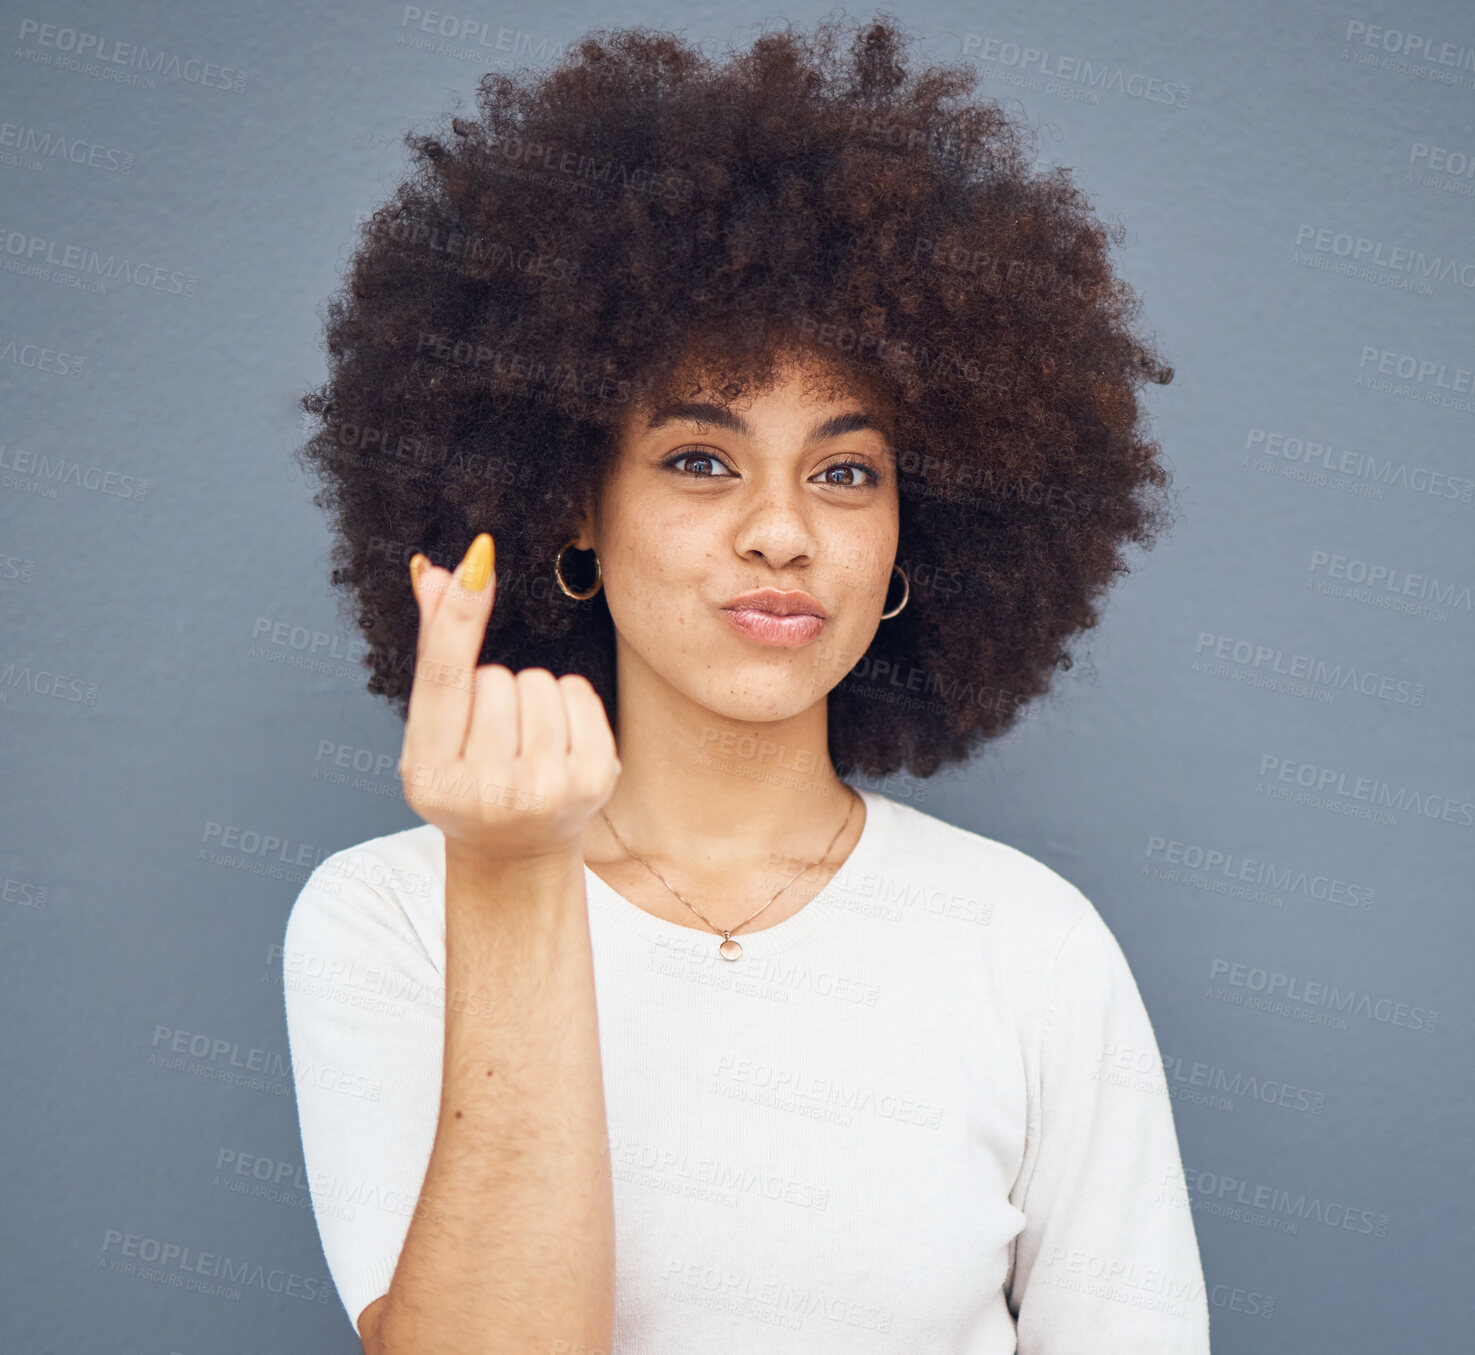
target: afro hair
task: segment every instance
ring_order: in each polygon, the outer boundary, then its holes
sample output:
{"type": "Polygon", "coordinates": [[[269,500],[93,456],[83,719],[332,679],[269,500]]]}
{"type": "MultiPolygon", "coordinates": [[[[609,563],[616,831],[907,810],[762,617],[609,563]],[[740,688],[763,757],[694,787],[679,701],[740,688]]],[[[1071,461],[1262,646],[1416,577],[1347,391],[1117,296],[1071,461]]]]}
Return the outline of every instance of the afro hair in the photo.
{"type": "Polygon", "coordinates": [[[816,353],[884,410],[894,437],[900,496],[898,565],[908,573],[910,600],[828,695],[828,735],[836,769],[929,776],[1010,729],[1071,659],[1071,640],[1092,626],[1128,543],[1149,547],[1167,520],[1165,469],[1137,391],[1173,373],[1134,328],[1140,303],[1107,258],[1122,232],[1099,221],[1066,168],[1032,169],[1029,129],[972,93],[978,77],[966,63],[910,70],[904,35],[891,17],[820,21],[808,37],[784,25],[717,61],[672,34],[640,28],[592,32],[548,68],[483,76],[474,120],[450,112],[435,134],[405,136],[413,164],[391,199],[364,221],[342,285],[326,305],[327,380],[300,400],[314,427],[296,455],[321,484],[314,502],[332,515],[333,577],[367,642],[368,689],[407,711],[419,617],[405,566],[414,550],[451,569],[481,530],[496,536],[498,592],[480,661],[585,674],[616,718],[614,627],[602,593],[577,602],[555,585],[552,564],[617,451],[617,432],[634,406],[671,397],[688,357],[721,374],[723,399],[765,386],[785,351],[816,353]]]}

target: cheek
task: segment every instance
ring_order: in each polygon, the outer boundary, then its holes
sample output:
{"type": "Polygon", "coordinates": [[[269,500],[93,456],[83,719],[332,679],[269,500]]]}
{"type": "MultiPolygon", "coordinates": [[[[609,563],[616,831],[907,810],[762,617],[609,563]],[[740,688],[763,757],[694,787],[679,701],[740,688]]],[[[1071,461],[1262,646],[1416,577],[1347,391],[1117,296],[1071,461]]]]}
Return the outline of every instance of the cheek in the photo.
{"type": "Polygon", "coordinates": [[[616,543],[605,566],[607,597],[616,626],[631,635],[680,637],[685,632],[708,592],[705,583],[710,571],[710,544],[682,532],[682,524],[655,520],[645,523],[616,543]]]}
{"type": "Polygon", "coordinates": [[[657,503],[632,514],[614,545],[614,553],[631,580],[646,586],[693,588],[710,573],[717,537],[713,524],[700,522],[688,513],[663,513],[657,503]]]}
{"type": "Polygon", "coordinates": [[[888,524],[883,530],[857,532],[837,540],[831,548],[831,558],[834,563],[834,586],[844,595],[851,606],[869,606],[875,599],[884,595],[892,575],[892,565],[896,558],[897,538],[894,529],[888,524]]]}

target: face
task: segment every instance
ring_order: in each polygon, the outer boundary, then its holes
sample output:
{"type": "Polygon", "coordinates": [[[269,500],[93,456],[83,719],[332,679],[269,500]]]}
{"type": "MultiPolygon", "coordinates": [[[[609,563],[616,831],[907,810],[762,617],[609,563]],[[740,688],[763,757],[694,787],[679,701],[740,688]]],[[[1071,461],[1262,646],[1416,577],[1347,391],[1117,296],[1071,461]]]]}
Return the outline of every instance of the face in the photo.
{"type": "Polygon", "coordinates": [[[598,550],[606,599],[616,628],[621,692],[630,678],[652,676],[707,710],[741,721],[770,721],[793,717],[823,698],[864,654],[881,622],[898,542],[899,506],[894,454],[878,410],[859,397],[814,387],[812,359],[791,358],[769,389],[723,404],[708,384],[663,408],[637,407],[627,421],[595,511],[581,526],[577,545],[598,550]]]}

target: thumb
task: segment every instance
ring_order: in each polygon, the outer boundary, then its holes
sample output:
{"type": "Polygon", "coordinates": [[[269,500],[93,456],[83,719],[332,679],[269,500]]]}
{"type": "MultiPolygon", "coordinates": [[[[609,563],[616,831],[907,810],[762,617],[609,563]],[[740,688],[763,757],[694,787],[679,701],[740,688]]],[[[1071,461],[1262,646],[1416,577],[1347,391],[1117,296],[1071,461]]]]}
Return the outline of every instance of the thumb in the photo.
{"type": "Polygon", "coordinates": [[[495,544],[490,533],[480,533],[460,563],[452,570],[433,565],[423,553],[415,552],[409,563],[411,587],[419,609],[422,629],[437,614],[444,598],[454,591],[464,602],[470,592],[472,601],[486,604],[488,617],[496,595],[495,544]]]}

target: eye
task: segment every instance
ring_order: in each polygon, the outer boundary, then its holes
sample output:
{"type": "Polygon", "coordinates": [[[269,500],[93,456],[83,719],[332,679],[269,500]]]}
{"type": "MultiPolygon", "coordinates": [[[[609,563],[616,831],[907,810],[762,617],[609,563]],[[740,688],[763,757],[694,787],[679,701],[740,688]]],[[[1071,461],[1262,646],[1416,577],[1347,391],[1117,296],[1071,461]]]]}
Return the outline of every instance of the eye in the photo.
{"type": "Polygon", "coordinates": [[[667,467],[695,478],[729,478],[731,473],[724,463],[712,452],[697,448],[687,448],[666,459],[662,464],[667,467]],[[678,463],[689,460],[700,465],[704,464],[710,469],[704,470],[681,470],[678,463]],[[721,467],[723,473],[716,473],[714,467],[721,467]]]}
{"type": "Polygon", "coordinates": [[[865,487],[866,484],[875,485],[881,483],[881,476],[872,466],[860,461],[844,461],[832,464],[822,469],[817,478],[823,477],[823,483],[839,487],[865,487]],[[869,482],[828,478],[838,472],[844,473],[849,471],[863,472],[870,477],[869,482]]]}
{"type": "MultiPolygon", "coordinates": [[[[666,458],[661,465],[689,478],[738,478],[720,457],[710,450],[697,447],[688,447],[666,458]]],[[[857,488],[872,487],[883,482],[883,474],[864,461],[851,460],[832,463],[816,474],[815,481],[837,488],[857,488]],[[857,478],[860,474],[870,478],[864,480],[857,478]]]]}

